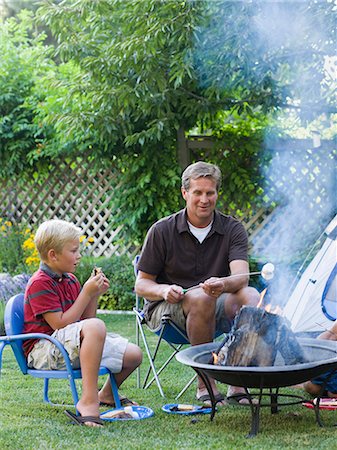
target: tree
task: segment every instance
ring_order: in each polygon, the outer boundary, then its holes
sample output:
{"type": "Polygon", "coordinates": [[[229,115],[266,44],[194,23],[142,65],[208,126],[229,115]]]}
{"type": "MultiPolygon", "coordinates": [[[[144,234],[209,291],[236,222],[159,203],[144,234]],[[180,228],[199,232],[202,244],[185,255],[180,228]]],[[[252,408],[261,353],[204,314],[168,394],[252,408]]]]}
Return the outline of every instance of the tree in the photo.
{"type": "Polygon", "coordinates": [[[35,34],[31,18],[32,14],[24,10],[20,15],[18,20],[12,18],[3,23],[0,29],[0,51],[1,55],[0,74],[0,153],[1,162],[0,176],[3,177],[34,169],[32,161],[41,149],[43,140],[48,132],[47,128],[35,121],[35,111],[39,103],[44,97],[42,91],[37,88],[38,80],[50,73],[54,65],[52,60],[47,55],[47,48],[43,46],[44,34],[35,34]]]}
{"type": "MultiPolygon", "coordinates": [[[[177,157],[174,150],[178,130],[187,130],[199,123],[216,132],[221,142],[227,142],[227,146],[219,145],[211,157],[230,173],[229,186],[233,209],[246,196],[246,206],[257,188],[258,170],[251,169],[259,154],[259,145],[252,146],[249,140],[254,135],[258,145],[262,139],[263,126],[256,127],[256,121],[266,125],[266,115],[284,104],[295,108],[298,95],[294,81],[299,70],[309,71],[333,47],[333,41],[311,32],[312,19],[319,21],[319,31],[324,24],[327,30],[333,29],[333,4],[309,2],[269,6],[269,2],[205,1],[103,0],[99,2],[81,1],[57,3],[46,1],[39,12],[40,21],[49,26],[60,43],[56,53],[63,61],[74,60],[80,68],[73,80],[68,80],[68,93],[63,100],[67,113],[58,114],[58,125],[66,138],[77,136],[91,136],[96,143],[97,156],[116,156],[125,176],[120,203],[132,204],[135,212],[132,218],[123,213],[121,219],[135,229],[141,230],[177,204],[178,198],[170,195],[171,202],[165,207],[168,196],[159,193],[176,190],[178,186],[177,157]],[[271,43],[263,33],[263,25],[272,11],[276,28],[271,43]],[[290,38],[297,26],[305,37],[294,45],[290,38]],[[284,19],[280,30],[279,11],[284,19]],[[170,183],[165,172],[170,168],[170,183]],[[297,58],[290,58],[290,52],[297,54],[297,58]],[[243,131],[238,136],[238,123],[243,131]],[[233,173],[237,164],[241,160],[240,167],[233,173]],[[279,39],[274,38],[278,29],[279,39]],[[134,183],[141,178],[142,183],[134,183]]],[[[307,77],[307,94],[313,95],[319,85],[321,70],[315,70],[316,77],[307,77]]]]}
{"type": "Polygon", "coordinates": [[[335,41],[334,28],[335,8],[333,2],[304,2],[143,0],[75,0],[60,1],[43,0],[38,11],[39,23],[50,28],[58,42],[55,56],[63,69],[57,72],[52,82],[43,86],[52,92],[38,111],[41,123],[56,128],[56,135],[46,141],[43,153],[55,157],[65,151],[89,151],[99,162],[105,157],[121,169],[121,188],[115,198],[120,207],[120,220],[129,227],[133,237],[141,240],[145,229],[155,220],[178,207],[179,168],[176,150],[177,133],[197,126],[218,138],[218,144],[208,156],[230,174],[230,191],[223,196],[225,204],[230,199],[234,210],[244,203],[248,207],[259,186],[259,171],[256,162],[260,156],[264,129],[271,114],[284,107],[319,113],[324,109],[328,110],[333,98],[330,91],[321,91],[324,58],[332,53],[335,41]],[[124,210],[125,203],[132,207],[133,214],[124,210]],[[300,95],[304,85],[306,92],[305,97],[300,95]],[[298,84],[298,74],[304,75],[298,84]],[[317,101],[323,98],[323,106],[317,101]]]}

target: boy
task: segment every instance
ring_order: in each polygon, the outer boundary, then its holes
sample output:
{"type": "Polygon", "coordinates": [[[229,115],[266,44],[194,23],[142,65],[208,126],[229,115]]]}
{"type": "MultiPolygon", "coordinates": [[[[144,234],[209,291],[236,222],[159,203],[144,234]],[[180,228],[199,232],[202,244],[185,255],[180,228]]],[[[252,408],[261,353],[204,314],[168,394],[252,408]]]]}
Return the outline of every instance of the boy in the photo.
{"type": "MultiPolygon", "coordinates": [[[[96,317],[97,303],[99,296],[107,291],[110,283],[102,272],[91,276],[83,286],[82,290],[77,278],[73,275],[80,260],[80,243],[81,229],[72,224],[62,220],[49,220],[40,225],[35,236],[35,243],[41,259],[40,268],[32,277],[26,289],[24,311],[24,333],[39,332],[51,335],[64,345],[74,368],[82,368],[82,395],[76,406],[80,422],[88,426],[101,426],[102,422],[99,417],[99,404],[114,406],[113,398],[109,378],[99,392],[97,388],[99,366],[104,365],[116,374],[115,378],[118,386],[140,365],[142,358],[141,350],[135,345],[130,343],[124,338],[115,334],[107,334],[104,322],[96,317]]],[[[37,369],[63,370],[65,366],[64,360],[53,344],[46,340],[25,340],[24,348],[28,366],[37,369]]],[[[135,404],[124,398],[122,404],[135,404]]]]}

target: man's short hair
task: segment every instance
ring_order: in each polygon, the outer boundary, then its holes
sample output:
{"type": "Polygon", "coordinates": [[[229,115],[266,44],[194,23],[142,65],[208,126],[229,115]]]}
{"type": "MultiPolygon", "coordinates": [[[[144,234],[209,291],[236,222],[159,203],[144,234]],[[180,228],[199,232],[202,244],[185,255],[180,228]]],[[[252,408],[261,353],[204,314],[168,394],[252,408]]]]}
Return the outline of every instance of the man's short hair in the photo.
{"type": "Polygon", "coordinates": [[[187,192],[190,187],[190,179],[197,179],[203,177],[208,177],[214,180],[216,184],[216,188],[218,192],[221,185],[221,177],[222,177],[220,169],[216,165],[200,161],[195,163],[188,166],[184,171],[182,175],[182,186],[187,192]]]}
{"type": "Polygon", "coordinates": [[[60,253],[67,242],[77,239],[79,239],[82,234],[82,230],[73,224],[63,220],[53,219],[44,222],[39,226],[34,239],[35,244],[40,256],[41,260],[46,260],[49,250],[53,249],[57,252],[60,253]]]}

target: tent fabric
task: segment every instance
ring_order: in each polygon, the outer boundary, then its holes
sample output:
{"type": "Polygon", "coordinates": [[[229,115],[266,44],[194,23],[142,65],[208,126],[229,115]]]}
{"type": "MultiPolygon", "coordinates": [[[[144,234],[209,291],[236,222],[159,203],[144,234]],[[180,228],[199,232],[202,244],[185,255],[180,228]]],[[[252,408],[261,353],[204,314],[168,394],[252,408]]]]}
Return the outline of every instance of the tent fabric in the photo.
{"type": "Polygon", "coordinates": [[[330,329],[337,317],[337,300],[336,296],[337,290],[336,266],[337,262],[337,214],[326,230],[328,235],[323,245],[304,272],[299,280],[286,305],[284,311],[284,315],[290,322],[292,330],[297,333],[312,332],[322,332],[326,329],[330,329]]]}

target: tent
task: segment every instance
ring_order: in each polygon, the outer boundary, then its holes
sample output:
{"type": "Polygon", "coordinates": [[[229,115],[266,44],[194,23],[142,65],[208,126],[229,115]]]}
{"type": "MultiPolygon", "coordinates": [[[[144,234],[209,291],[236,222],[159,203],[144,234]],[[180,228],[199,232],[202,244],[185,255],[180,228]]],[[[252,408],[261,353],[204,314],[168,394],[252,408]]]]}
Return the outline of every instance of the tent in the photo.
{"type": "Polygon", "coordinates": [[[287,303],[284,309],[284,316],[290,321],[292,330],[297,333],[317,332],[321,333],[326,329],[330,329],[332,325],[337,318],[337,214],[324,231],[326,238],[322,246],[304,272],[300,278],[287,303]]]}

